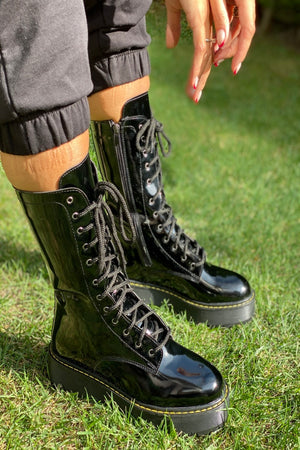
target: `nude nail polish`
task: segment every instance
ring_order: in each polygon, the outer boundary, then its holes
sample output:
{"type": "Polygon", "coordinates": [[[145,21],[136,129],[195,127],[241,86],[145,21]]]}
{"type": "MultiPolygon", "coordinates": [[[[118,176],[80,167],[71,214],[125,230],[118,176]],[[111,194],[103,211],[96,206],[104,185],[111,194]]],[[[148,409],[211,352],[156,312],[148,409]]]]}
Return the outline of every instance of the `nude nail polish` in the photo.
{"type": "Polygon", "coordinates": [[[217,31],[217,44],[218,44],[220,48],[224,46],[225,42],[226,35],[224,30],[222,29],[221,29],[217,31]]]}
{"type": "Polygon", "coordinates": [[[196,89],[198,85],[199,81],[199,78],[197,77],[195,77],[193,85],[193,88],[196,89]]]}
{"type": "Polygon", "coordinates": [[[196,103],[198,103],[199,102],[202,95],[202,91],[199,91],[198,95],[194,97],[195,104],[196,103]]]}
{"type": "Polygon", "coordinates": [[[223,59],[219,60],[219,61],[214,63],[214,66],[217,67],[225,60],[223,59]]]}
{"type": "Polygon", "coordinates": [[[240,69],[242,64],[240,62],[235,69],[233,73],[235,74],[233,75],[237,75],[237,73],[238,73],[240,69]]]}

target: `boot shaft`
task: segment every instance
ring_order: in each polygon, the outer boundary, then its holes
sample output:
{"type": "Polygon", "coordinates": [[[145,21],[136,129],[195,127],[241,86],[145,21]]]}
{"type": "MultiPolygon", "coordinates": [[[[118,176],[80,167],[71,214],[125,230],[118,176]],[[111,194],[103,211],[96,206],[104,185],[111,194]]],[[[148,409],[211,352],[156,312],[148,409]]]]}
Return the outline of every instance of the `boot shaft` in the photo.
{"type": "MultiPolygon", "coordinates": [[[[112,121],[92,122],[93,141],[102,176],[116,185],[126,199],[131,213],[144,214],[150,214],[161,207],[163,196],[160,173],[161,169],[158,157],[156,137],[162,125],[152,117],[147,93],[143,94],[124,105],[122,118],[118,124],[112,121]]],[[[162,142],[160,138],[161,147],[162,142]]]]}
{"type": "Polygon", "coordinates": [[[87,293],[87,284],[82,282],[83,277],[88,275],[88,279],[93,277],[92,270],[87,270],[87,257],[83,249],[84,242],[92,241],[94,237],[94,230],[89,230],[83,235],[82,231],[92,221],[92,213],[78,218],[77,213],[88,207],[94,196],[93,190],[95,186],[95,181],[92,173],[89,159],[86,159],[77,171],[73,170],[64,174],[60,181],[58,191],[36,193],[16,190],[16,192],[38,242],[50,276],[54,289],[69,290],[87,293]],[[81,185],[81,189],[75,187],[81,185]]]}
{"type": "Polygon", "coordinates": [[[186,236],[178,225],[172,211],[171,207],[167,204],[163,187],[161,166],[158,149],[166,157],[171,150],[171,144],[163,130],[162,124],[153,118],[150,109],[148,95],[144,94],[131,100],[124,106],[122,118],[118,124],[112,121],[94,122],[92,128],[94,145],[103,178],[116,184],[126,199],[135,227],[137,238],[135,250],[127,248],[128,268],[133,265],[138,257],[145,268],[156,264],[159,273],[166,264],[174,271],[181,271],[185,277],[198,281],[205,259],[205,252],[197,243],[186,236]],[[155,257],[158,251],[160,255],[159,260],[155,257]],[[154,246],[158,250],[153,250],[154,246]]]}
{"type": "Polygon", "coordinates": [[[135,247],[126,246],[127,271],[135,291],[150,303],[159,304],[167,297],[177,311],[186,310],[196,321],[207,322],[213,325],[229,325],[249,320],[254,312],[254,294],[248,282],[240,275],[225,269],[207,263],[205,250],[195,240],[190,238],[178,224],[171,207],[167,204],[163,187],[159,150],[165,157],[171,149],[170,142],[164,133],[162,125],[151,115],[147,93],[130,100],[124,107],[122,117],[118,124],[111,121],[97,122],[93,124],[93,137],[101,172],[104,179],[115,182],[126,198],[136,231],[137,239],[135,247]],[[163,145],[167,142],[167,151],[163,145]]]}
{"type": "MultiPolygon", "coordinates": [[[[115,219],[108,203],[113,204],[120,215],[119,221],[131,221],[124,201],[114,186],[104,182],[99,183],[88,157],[82,163],[64,174],[61,178],[58,191],[37,193],[17,191],[17,194],[36,237],[47,265],[55,292],[56,305],[52,339],[54,348],[65,357],[71,357],[75,355],[77,360],[90,366],[101,355],[126,356],[140,363],[148,359],[151,352],[151,364],[158,360],[161,349],[168,340],[169,330],[158,316],[147,307],[133,292],[126,277],[124,256],[114,223],[115,219]],[[144,342],[139,352],[132,352],[138,342],[144,342]],[[123,350],[120,341],[125,345],[123,350]]],[[[123,239],[129,240],[124,230],[123,239]]]]}

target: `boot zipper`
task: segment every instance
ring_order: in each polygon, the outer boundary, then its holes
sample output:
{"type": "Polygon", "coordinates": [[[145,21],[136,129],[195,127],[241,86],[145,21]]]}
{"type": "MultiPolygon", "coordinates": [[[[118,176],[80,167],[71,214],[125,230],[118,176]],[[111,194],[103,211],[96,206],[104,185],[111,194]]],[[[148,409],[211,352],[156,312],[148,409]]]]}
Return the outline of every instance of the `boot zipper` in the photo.
{"type": "Polygon", "coordinates": [[[129,178],[129,172],[126,160],[126,156],[125,158],[122,151],[122,145],[119,144],[122,138],[120,132],[120,125],[117,123],[113,123],[114,135],[114,143],[116,151],[116,155],[117,159],[124,196],[128,203],[129,208],[133,222],[136,233],[137,248],[140,258],[144,265],[149,267],[152,265],[152,261],[146,245],[142,230],[140,215],[136,212],[136,208],[133,194],[129,178]]]}

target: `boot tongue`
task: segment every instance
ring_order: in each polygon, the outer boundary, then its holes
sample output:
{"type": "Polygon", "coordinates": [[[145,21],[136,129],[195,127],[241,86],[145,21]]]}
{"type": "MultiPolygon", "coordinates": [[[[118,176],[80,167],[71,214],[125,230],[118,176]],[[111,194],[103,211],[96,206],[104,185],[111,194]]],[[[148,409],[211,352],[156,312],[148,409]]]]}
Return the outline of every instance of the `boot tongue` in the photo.
{"type": "Polygon", "coordinates": [[[145,93],[141,95],[133,98],[127,102],[125,104],[123,108],[122,117],[124,119],[128,117],[135,116],[143,116],[147,118],[151,118],[151,111],[149,101],[148,93],[145,93]]]}
{"type": "Polygon", "coordinates": [[[91,161],[88,155],[81,163],[74,167],[69,170],[62,175],[59,182],[59,189],[74,187],[78,188],[84,192],[91,201],[94,197],[94,190],[96,183],[95,181],[96,177],[95,169],[91,161]]]}

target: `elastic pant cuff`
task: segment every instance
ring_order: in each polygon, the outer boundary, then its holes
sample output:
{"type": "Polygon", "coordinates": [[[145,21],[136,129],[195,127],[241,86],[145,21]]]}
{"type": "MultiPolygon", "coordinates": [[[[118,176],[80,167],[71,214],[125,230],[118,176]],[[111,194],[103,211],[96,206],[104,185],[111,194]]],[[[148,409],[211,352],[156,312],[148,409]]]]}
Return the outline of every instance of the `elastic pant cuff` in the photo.
{"type": "Polygon", "coordinates": [[[85,97],[76,103],[47,112],[40,112],[33,115],[0,125],[0,149],[4,152],[17,155],[27,155],[36,154],[43,151],[57,147],[73,139],[88,129],[90,121],[90,113],[87,98],[85,97]]]}
{"type": "Polygon", "coordinates": [[[130,82],[148,75],[150,75],[150,63],[147,49],[140,49],[138,50],[132,50],[110,56],[94,63],[91,68],[92,78],[94,85],[93,93],[112,87],[124,84],[130,82]]]}

